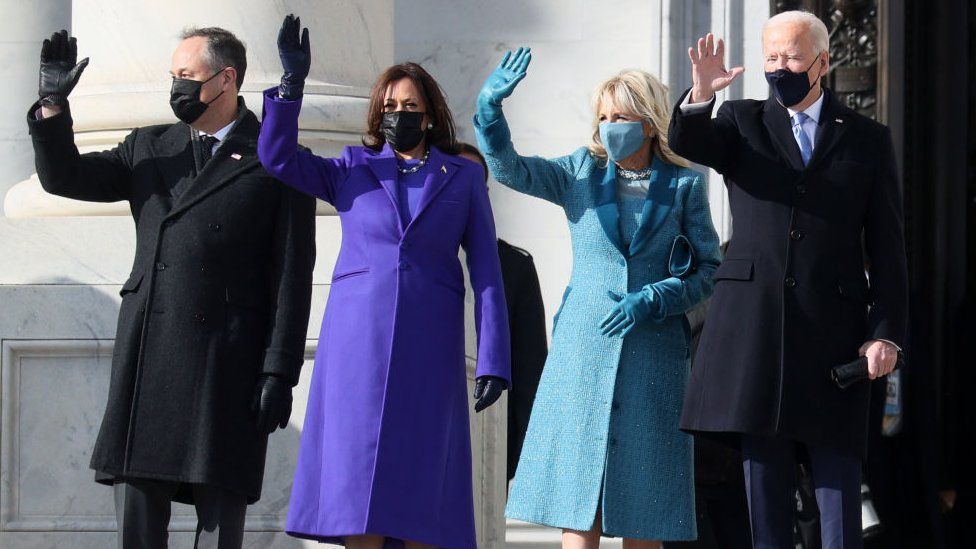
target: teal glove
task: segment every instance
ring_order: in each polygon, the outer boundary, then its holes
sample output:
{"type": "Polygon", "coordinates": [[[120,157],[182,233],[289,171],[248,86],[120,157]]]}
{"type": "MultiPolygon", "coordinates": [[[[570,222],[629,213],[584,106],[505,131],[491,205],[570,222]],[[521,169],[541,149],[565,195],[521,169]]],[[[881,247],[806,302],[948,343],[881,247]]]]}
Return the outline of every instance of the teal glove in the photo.
{"type": "Polygon", "coordinates": [[[526,76],[526,71],[531,59],[531,48],[518,47],[514,54],[510,51],[506,53],[497,67],[486,80],[477,98],[477,114],[480,124],[487,124],[493,122],[500,116],[502,100],[510,96],[519,82],[526,76]]]}
{"type": "Polygon", "coordinates": [[[623,339],[637,324],[650,318],[654,304],[652,300],[653,292],[641,291],[629,293],[622,298],[619,298],[613,294],[610,295],[618,302],[607,316],[600,322],[601,333],[606,336],[618,335],[623,339]]]}

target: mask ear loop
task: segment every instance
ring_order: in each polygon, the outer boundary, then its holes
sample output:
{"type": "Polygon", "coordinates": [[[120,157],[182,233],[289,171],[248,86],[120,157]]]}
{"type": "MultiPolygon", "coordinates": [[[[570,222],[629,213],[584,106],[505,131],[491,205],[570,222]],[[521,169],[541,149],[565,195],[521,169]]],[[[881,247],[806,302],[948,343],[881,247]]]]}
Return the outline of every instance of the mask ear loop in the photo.
{"type": "MultiPolygon", "coordinates": [[[[201,90],[202,86],[212,80],[225,71],[229,68],[229,66],[221,69],[209,78],[201,83],[201,90]]],[[[227,90],[221,90],[221,92],[216,96],[209,101],[204,103],[204,104],[208,106],[218,99],[227,90]]]]}

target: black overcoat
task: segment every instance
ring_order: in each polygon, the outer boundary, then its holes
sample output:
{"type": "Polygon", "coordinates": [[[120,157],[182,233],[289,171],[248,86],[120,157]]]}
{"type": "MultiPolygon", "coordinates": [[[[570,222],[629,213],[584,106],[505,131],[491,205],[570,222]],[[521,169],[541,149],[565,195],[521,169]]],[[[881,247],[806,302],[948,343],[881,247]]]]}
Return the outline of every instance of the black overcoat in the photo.
{"type": "Polygon", "coordinates": [[[687,391],[680,427],[696,433],[740,433],[787,437],[807,444],[828,446],[848,453],[864,453],[870,385],[864,382],[842,391],[831,383],[829,368],[854,359],[865,340],[886,339],[904,347],[907,324],[907,273],[903,231],[902,197],[890,133],[884,126],[845,107],[826,89],[813,157],[805,168],[792,132],[788,112],[775,99],[725,101],[713,120],[710,112],[684,114],[676,105],[669,130],[670,147],[685,158],[713,168],[725,177],[734,228],[725,261],[714,274],[716,284],[687,391]],[[864,267],[870,259],[869,286],[864,267]]]}
{"type": "Polygon", "coordinates": [[[547,356],[547,342],[545,312],[538,275],[532,256],[527,252],[499,239],[498,250],[504,284],[510,331],[512,370],[512,387],[508,402],[507,478],[511,480],[514,476],[524,441],[533,404],[547,356]]]}
{"type": "MultiPolygon", "coordinates": [[[[190,127],[183,123],[137,128],[111,151],[79,155],[74,144],[70,109],[42,121],[34,118],[36,103],[27,114],[39,179],[47,192],[75,199],[100,202],[128,201],[136,227],[136,250],[131,275],[123,285],[108,400],[91,461],[97,480],[110,483],[114,478],[146,478],[213,485],[246,494],[251,503],[260,497],[268,437],[257,430],[250,406],[259,374],[275,374],[296,383],[302,366],[309,314],[314,256],[314,200],[274,180],[259,164],[255,146],[261,124],[241,102],[241,118],[204,168],[197,174],[190,127]],[[183,180],[183,193],[172,191],[183,180]]],[[[190,502],[190,490],[181,490],[176,500],[190,502]]]]}

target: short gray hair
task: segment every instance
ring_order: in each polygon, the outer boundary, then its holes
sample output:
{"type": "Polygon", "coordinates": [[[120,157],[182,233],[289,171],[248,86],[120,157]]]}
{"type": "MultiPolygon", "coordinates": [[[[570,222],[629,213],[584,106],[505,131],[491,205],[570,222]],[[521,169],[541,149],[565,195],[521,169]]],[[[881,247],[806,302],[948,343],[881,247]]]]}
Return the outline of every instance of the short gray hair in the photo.
{"type": "Polygon", "coordinates": [[[208,27],[204,28],[190,27],[183,30],[180,36],[181,40],[197,37],[207,38],[206,60],[212,71],[216,72],[228,67],[235,68],[237,75],[237,89],[241,89],[247,67],[246,54],[246,46],[231,32],[218,27],[208,27]]]}
{"type": "Polygon", "coordinates": [[[800,24],[805,25],[810,33],[813,42],[818,54],[829,50],[829,34],[826,26],[822,20],[810,12],[799,10],[791,10],[782,12],[771,17],[763,24],[762,31],[763,40],[768,27],[784,23],[800,24]]]}

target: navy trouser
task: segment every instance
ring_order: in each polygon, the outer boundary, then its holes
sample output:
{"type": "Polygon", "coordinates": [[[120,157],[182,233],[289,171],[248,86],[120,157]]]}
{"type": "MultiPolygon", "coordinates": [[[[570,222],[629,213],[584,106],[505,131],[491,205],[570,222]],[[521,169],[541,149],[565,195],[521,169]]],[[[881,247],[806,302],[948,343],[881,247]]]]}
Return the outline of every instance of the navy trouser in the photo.
{"type": "MultiPolygon", "coordinates": [[[[794,548],[793,533],[797,452],[802,446],[794,441],[772,437],[759,437],[743,435],[741,439],[746,490],[749,504],[754,549],[790,549],[794,548]]],[[[822,549],[861,549],[863,545],[861,518],[861,458],[814,446],[805,448],[811,459],[812,473],[821,522],[822,549]]]]}

